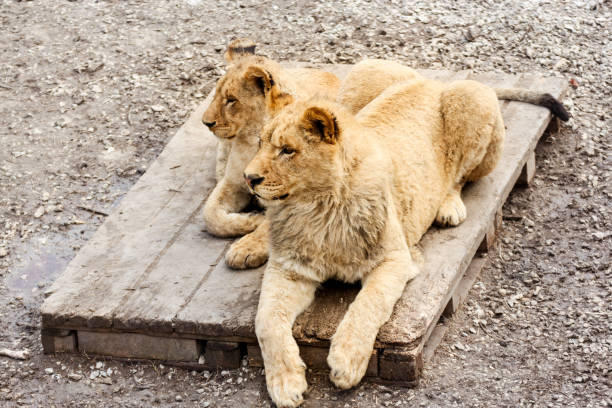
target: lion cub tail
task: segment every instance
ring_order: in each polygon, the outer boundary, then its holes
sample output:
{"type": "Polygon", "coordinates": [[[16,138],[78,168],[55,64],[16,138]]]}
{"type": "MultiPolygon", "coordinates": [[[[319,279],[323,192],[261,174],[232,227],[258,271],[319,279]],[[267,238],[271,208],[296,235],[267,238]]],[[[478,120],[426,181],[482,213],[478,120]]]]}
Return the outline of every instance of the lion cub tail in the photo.
{"type": "Polygon", "coordinates": [[[569,121],[569,114],[561,102],[548,93],[543,93],[521,88],[494,88],[498,99],[505,100],[520,101],[548,108],[553,115],[564,121],[569,121]]]}

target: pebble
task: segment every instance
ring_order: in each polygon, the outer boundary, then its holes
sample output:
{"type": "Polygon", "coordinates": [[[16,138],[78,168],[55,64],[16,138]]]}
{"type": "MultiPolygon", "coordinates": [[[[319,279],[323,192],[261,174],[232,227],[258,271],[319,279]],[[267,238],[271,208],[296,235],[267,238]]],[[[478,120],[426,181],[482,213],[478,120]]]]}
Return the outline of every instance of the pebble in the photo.
{"type": "Polygon", "coordinates": [[[76,381],[80,381],[83,377],[82,375],[75,373],[71,373],[67,375],[70,380],[76,381]]]}
{"type": "Polygon", "coordinates": [[[34,218],[39,218],[43,215],[45,211],[45,207],[43,206],[39,206],[34,213],[34,218]]]}
{"type": "Polygon", "coordinates": [[[45,370],[44,370],[47,375],[50,375],[54,373],[54,372],[53,368],[45,368],[45,370]]]}
{"type": "Polygon", "coordinates": [[[183,397],[180,395],[176,395],[175,398],[176,401],[179,402],[183,401],[183,397]]]}

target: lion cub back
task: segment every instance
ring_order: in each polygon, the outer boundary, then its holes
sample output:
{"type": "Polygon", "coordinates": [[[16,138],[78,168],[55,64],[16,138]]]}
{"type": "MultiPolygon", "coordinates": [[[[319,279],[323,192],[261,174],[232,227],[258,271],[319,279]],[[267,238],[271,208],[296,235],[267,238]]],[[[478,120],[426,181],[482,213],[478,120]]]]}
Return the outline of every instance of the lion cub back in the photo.
{"type": "Polygon", "coordinates": [[[309,68],[286,69],[286,75],[292,78],[296,86],[297,99],[307,99],[314,96],[318,96],[330,98],[334,98],[337,96],[340,86],[340,81],[334,74],[321,70],[309,68]]]}
{"type": "Polygon", "coordinates": [[[398,83],[423,78],[416,71],[412,69],[393,61],[378,59],[366,59],[355,65],[349,72],[342,84],[337,100],[337,102],[346,107],[351,113],[355,114],[379,95],[391,85],[398,83]]]}

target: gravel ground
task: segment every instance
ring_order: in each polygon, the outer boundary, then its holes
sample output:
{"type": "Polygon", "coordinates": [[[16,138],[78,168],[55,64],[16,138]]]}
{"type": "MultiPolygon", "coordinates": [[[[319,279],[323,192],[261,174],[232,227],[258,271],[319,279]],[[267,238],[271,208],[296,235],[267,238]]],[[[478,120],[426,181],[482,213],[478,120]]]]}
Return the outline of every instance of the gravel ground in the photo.
{"type": "Polygon", "coordinates": [[[0,356],[0,406],[175,406],[228,407],[269,405],[261,370],[248,369],[217,372],[190,372],[153,363],[126,363],[93,359],[87,356],[42,356],[38,308],[48,287],[162,149],[193,108],[200,103],[223,72],[222,53],[231,37],[244,36],[257,40],[261,52],[273,58],[324,63],[353,63],[365,57],[391,58],[418,68],[471,69],[475,71],[528,72],[567,77],[573,85],[566,102],[574,118],[558,130],[545,136],[537,149],[538,171],[533,187],[515,191],[505,207],[505,225],[497,246],[462,310],[449,321],[450,329],[416,389],[365,383],[348,392],[337,392],[325,377],[311,372],[306,407],[439,406],[497,407],[502,406],[611,407],[611,274],[610,169],[611,44],[612,16],[609,1],[491,1],[443,0],[410,4],[398,1],[191,1],[0,1],[0,326],[0,349],[29,351],[25,361],[0,356]]]}

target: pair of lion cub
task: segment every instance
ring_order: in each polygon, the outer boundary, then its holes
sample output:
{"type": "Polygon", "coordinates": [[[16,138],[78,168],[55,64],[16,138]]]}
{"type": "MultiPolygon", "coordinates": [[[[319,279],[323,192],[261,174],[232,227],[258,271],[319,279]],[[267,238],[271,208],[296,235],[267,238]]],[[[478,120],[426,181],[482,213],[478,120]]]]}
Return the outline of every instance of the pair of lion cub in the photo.
{"type": "Polygon", "coordinates": [[[354,66],[342,84],[333,74],[311,69],[284,69],[269,59],[254,55],[254,43],[241,39],[231,44],[225,56],[229,63],[227,73],[219,80],[213,101],[202,120],[220,139],[217,167],[218,184],[205,204],[204,215],[208,231],[217,236],[243,236],[230,247],[225,260],[233,268],[257,267],[269,259],[263,280],[256,320],[256,332],[265,364],[267,388],[276,406],[298,407],[306,389],[305,368],[291,330],[295,319],[312,302],[318,285],[331,278],[351,282],[362,281],[362,287],[333,336],[328,359],[331,380],[343,390],[355,386],[364,376],[379,329],[388,319],[407,282],[419,273],[410,251],[434,221],[447,226],[459,225],[467,216],[460,194],[465,182],[477,180],[490,172],[499,160],[505,133],[497,98],[521,100],[546,106],[566,120],[564,108],[551,96],[517,89],[495,90],[474,81],[458,81],[448,84],[426,79],[414,71],[391,61],[367,60],[354,66]],[[252,199],[252,192],[266,208],[266,214],[239,213],[252,199]]]}

